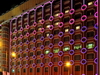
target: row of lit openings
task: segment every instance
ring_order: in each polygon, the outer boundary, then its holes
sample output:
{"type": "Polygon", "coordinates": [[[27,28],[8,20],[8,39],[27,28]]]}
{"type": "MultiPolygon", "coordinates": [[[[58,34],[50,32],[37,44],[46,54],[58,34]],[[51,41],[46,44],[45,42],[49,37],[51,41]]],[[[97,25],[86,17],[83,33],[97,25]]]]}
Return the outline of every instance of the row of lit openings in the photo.
{"type": "MultiPolygon", "coordinates": [[[[92,65],[87,65],[86,70],[89,71],[93,71],[94,70],[94,66],[92,65]]],[[[75,67],[74,65],[74,71],[79,71],[77,72],[81,71],[81,66],[80,65],[76,65],[75,67]]],[[[27,72],[27,69],[25,68],[21,71],[21,69],[16,69],[16,72],[21,73],[19,72],[25,72],[23,73],[27,72]]],[[[68,72],[69,68],[68,70],[68,67],[64,66],[63,68],[63,72],[68,72]]],[[[54,67],[53,70],[53,72],[59,72],[59,68],[58,67],[54,67]]],[[[44,70],[44,72],[49,72],[49,70],[50,72],[49,67],[45,67],[44,70]]],[[[41,72],[41,69],[40,68],[36,68],[36,72],[41,72]]],[[[34,69],[33,68],[29,68],[29,72],[33,72],[34,69]]],[[[12,73],[15,73],[15,69],[12,69],[12,73]]]]}
{"type": "MultiPolygon", "coordinates": [[[[19,44],[22,42],[23,43],[27,42],[32,41],[35,39],[33,35],[32,37],[26,38],[25,36],[25,38],[12,41],[12,45],[19,44]]],[[[50,41],[48,40],[42,40],[42,36],[43,37],[40,33],[39,36],[38,34],[36,40],[41,39],[39,40],[43,41],[44,46],[46,46],[50,44],[50,41]]],[[[95,33],[94,31],[90,31],[84,34],[87,34],[85,35],[87,38],[94,37],[92,38],[96,37],[95,33]]],[[[82,39],[82,34],[78,34],[80,33],[73,35],[72,39],[73,37],[73,40],[76,40],[74,41],[82,39]]],[[[65,36],[63,37],[62,37],[62,41],[65,42],[71,41],[70,40],[70,36],[65,36]]],[[[55,44],[59,43],[60,40],[57,38],[53,38],[53,36],[50,38],[53,39],[53,44],[55,44]]],[[[38,47],[42,44],[39,42],[39,44],[37,41],[36,46],[37,47],[38,47]]],[[[35,45],[30,43],[29,47],[31,48],[31,47],[35,45]]],[[[60,35],[61,37],[63,34],[60,35]]],[[[59,36],[59,32],[58,34],[59,36]]],[[[96,39],[98,38],[94,38],[96,39]]],[[[49,36],[48,35],[48,37],[49,37],[49,36]]]]}
{"type": "MultiPolygon", "coordinates": [[[[81,18],[82,16],[82,14],[81,13],[77,13],[77,14],[72,15],[72,18],[76,20],[81,18]]],[[[93,8],[92,10],[87,11],[87,16],[91,16],[94,15],[95,12],[93,8]]],[[[65,17],[63,19],[63,23],[69,22],[70,18],[70,16],[65,17]]],[[[53,21],[53,25],[58,25],[60,21],[61,20],[57,19],[53,21]]],[[[22,26],[24,29],[26,27],[27,23],[28,22],[24,22],[22,26]]],[[[13,26],[12,30],[13,32],[16,28],[16,23],[14,23],[13,26]]],[[[21,24],[22,23],[18,24],[17,30],[19,30],[21,28],[21,24]]],[[[33,20],[31,24],[28,25],[34,25],[33,22],[33,20]]],[[[44,25],[45,27],[48,23],[44,23],[46,24],[44,25]]],[[[49,23],[49,24],[50,24],[51,23],[49,23]]],[[[47,28],[48,28],[48,27],[47,26],[47,28]]]]}
{"type": "MultiPolygon", "coordinates": [[[[23,32],[19,32],[17,34],[14,33],[14,34],[12,34],[12,40],[16,35],[18,38],[22,34],[22,35],[26,35],[27,33],[33,33],[35,29],[33,28],[28,30],[24,30],[23,32]]],[[[93,20],[90,21],[88,21],[86,25],[87,27],[86,28],[94,27],[94,26],[96,26],[93,20]]],[[[77,24],[74,26],[72,28],[76,31],[76,30],[81,30],[82,29],[82,25],[79,23],[79,24],[77,24]]],[[[71,26],[63,27],[62,30],[63,33],[69,32],[71,28],[71,26]]],[[[41,34],[44,34],[44,37],[48,37],[50,35],[50,31],[48,31],[41,34]]],[[[59,34],[60,30],[57,29],[53,30],[53,33],[54,35],[59,34]]],[[[37,31],[41,31],[42,27],[41,26],[40,27],[39,26],[37,31]]],[[[36,35],[36,38],[41,37],[40,34],[36,35]]],[[[47,25],[48,29],[50,27],[50,25],[47,25]]],[[[35,33],[34,33],[35,34],[35,33]]],[[[35,35],[34,35],[35,36],[35,35]]],[[[30,37],[31,37],[31,36],[30,37]]]]}
{"type": "MultiPolygon", "coordinates": [[[[60,10],[58,10],[59,9],[59,3],[57,7],[58,7],[58,9],[55,9],[56,11],[54,12],[54,15],[55,17],[59,15],[60,10]]],[[[64,13],[69,13],[69,7],[66,8],[66,6],[64,6],[64,13]]],[[[77,5],[75,5],[75,9],[78,9],[81,8],[81,4],[80,3],[77,3],[77,5]]],[[[48,19],[50,17],[50,13],[48,14],[48,11],[47,11],[47,14],[45,13],[45,19],[48,19]]],[[[88,6],[93,5],[93,2],[91,1],[91,2],[88,2],[88,6]]],[[[34,17],[34,11],[32,13],[30,13],[32,16],[29,17],[32,18],[34,17]]],[[[39,23],[41,21],[42,17],[40,17],[37,19],[39,23]]],[[[42,13],[41,13],[42,12],[42,9],[41,8],[38,15],[41,15],[42,13]]],[[[49,8],[45,9],[48,10],[49,9],[50,12],[50,5],[48,6],[49,8]]],[[[27,15],[24,15],[26,21],[27,15]]],[[[31,23],[31,20],[30,23],[31,23]]],[[[55,5],[56,6],[56,5],[55,5]]],[[[33,21],[33,20],[32,20],[33,21]]],[[[15,22],[15,21],[14,21],[15,22]]],[[[15,24],[15,23],[14,23],[15,24]]]]}
{"type": "MultiPolygon", "coordinates": [[[[69,32],[70,34],[74,33],[74,31],[71,30],[69,31],[70,28],[68,27],[66,28],[64,28],[64,32],[63,33],[62,31],[61,33],[60,30],[54,30],[54,34],[53,33],[51,39],[53,36],[53,35],[57,35],[57,33],[60,37],[63,36],[64,33],[65,31],[66,32],[69,32]],[[72,31],[72,33],[71,32],[72,31]]],[[[88,32],[87,32],[86,36],[87,34],[87,38],[88,37],[94,36],[95,33],[92,31],[88,32]]],[[[49,37],[50,36],[50,32],[46,32],[44,35],[44,37],[49,37]]],[[[38,39],[42,37],[42,34],[37,34],[36,37],[36,39],[38,39]]],[[[81,26],[79,24],[77,27],[76,25],[76,30],[80,30],[81,28],[81,26]]],[[[29,37],[31,41],[35,36],[30,36],[31,37],[29,37]]],[[[19,37],[21,34],[22,33],[18,33],[17,36],[19,37]]],[[[28,32],[26,31],[22,34],[26,34],[28,32]]],[[[16,37],[14,36],[16,35],[12,35],[12,38],[16,37]]],[[[83,29],[86,30],[86,29],[87,28],[83,29]]]]}
{"type": "MultiPolygon", "coordinates": [[[[45,58],[44,60],[43,58],[43,62],[41,59],[35,59],[37,60],[33,59],[35,60],[31,59],[26,61],[26,60],[14,62],[13,61],[11,65],[13,66],[17,65],[17,66],[22,64],[23,65],[29,64],[30,65],[34,63],[39,64],[43,63],[42,62],[46,64],[48,64],[50,62],[50,58],[45,58]]],[[[87,55],[86,53],[85,60],[86,58],[89,62],[89,59],[91,61],[92,59],[92,62],[95,58],[95,54],[93,53],[88,53],[87,55]]],[[[78,64],[82,58],[82,56],[78,54],[76,55],[74,55],[73,58],[74,61],[79,61],[78,64]]],[[[63,56],[62,60],[63,62],[70,61],[70,56],[63,56]]],[[[60,61],[59,57],[55,57],[53,58],[52,59],[53,64],[54,63],[58,63],[60,61]]]]}
{"type": "MultiPolygon", "coordinates": [[[[96,46],[95,45],[92,41],[91,43],[87,43],[86,48],[88,49],[92,49],[96,46]]],[[[78,50],[82,49],[82,45],[80,44],[78,44],[74,46],[74,50],[78,50]]],[[[64,52],[69,51],[70,51],[70,46],[65,46],[63,49],[64,52]]],[[[53,53],[59,53],[60,51],[60,49],[58,48],[54,48],[53,51],[53,53]]],[[[49,54],[50,52],[50,50],[48,49],[46,50],[44,50],[44,54],[49,54]]],[[[36,52],[36,55],[41,55],[42,54],[40,50],[36,52]]],[[[30,52],[29,56],[33,56],[34,54],[34,52],[30,52]]],[[[26,57],[28,55],[25,53],[24,52],[23,57],[26,57]]],[[[20,54],[18,54],[18,59],[20,56],[20,54]]],[[[83,51],[83,53],[84,53],[84,52],[83,51]]]]}

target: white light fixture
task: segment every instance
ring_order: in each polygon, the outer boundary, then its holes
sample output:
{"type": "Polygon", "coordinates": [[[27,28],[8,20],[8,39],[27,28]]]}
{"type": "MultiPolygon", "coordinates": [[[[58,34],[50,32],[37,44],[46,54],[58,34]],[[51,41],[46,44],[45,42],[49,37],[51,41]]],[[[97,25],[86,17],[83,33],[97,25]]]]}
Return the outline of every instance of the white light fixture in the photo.
{"type": "Polygon", "coordinates": [[[57,13],[54,15],[55,17],[59,16],[59,13],[57,13]]]}
{"type": "Polygon", "coordinates": [[[76,30],[80,29],[80,26],[76,26],[76,30]]]}
{"type": "Polygon", "coordinates": [[[65,10],[65,13],[68,13],[69,11],[70,10],[65,10]]]}
{"type": "Polygon", "coordinates": [[[68,27],[66,30],[65,28],[65,32],[68,32],[69,31],[68,27]]]}
{"type": "Polygon", "coordinates": [[[94,3],[92,2],[88,2],[88,5],[92,5],[94,3]]]}

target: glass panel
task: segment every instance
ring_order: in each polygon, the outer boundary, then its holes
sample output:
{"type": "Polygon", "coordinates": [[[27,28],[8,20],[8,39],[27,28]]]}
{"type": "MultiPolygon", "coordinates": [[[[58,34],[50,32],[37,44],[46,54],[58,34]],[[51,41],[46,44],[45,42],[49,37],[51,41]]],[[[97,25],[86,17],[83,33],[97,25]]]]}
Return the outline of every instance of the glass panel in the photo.
{"type": "Polygon", "coordinates": [[[58,62],[59,61],[57,57],[56,56],[53,60],[54,62],[58,62]]]}
{"type": "Polygon", "coordinates": [[[80,66],[75,66],[75,71],[80,71],[80,66]]]}
{"type": "Polygon", "coordinates": [[[68,67],[65,66],[64,68],[64,72],[67,72],[68,71],[68,67]]]}
{"type": "Polygon", "coordinates": [[[49,50],[45,50],[45,54],[49,54],[51,52],[49,50]]]}
{"type": "Polygon", "coordinates": [[[80,19],[81,18],[81,14],[77,14],[73,17],[76,19],[80,19]]]}
{"type": "Polygon", "coordinates": [[[81,39],[81,34],[77,34],[74,36],[74,40],[78,40],[81,39]]]}
{"type": "Polygon", "coordinates": [[[69,61],[70,57],[69,59],[69,56],[64,56],[63,59],[63,61],[69,61]]]}
{"type": "Polygon", "coordinates": [[[59,51],[58,47],[57,49],[56,47],[53,51],[54,53],[58,53],[59,51]]]}
{"type": "Polygon", "coordinates": [[[37,68],[37,72],[40,72],[40,68],[37,68]]]}
{"type": "Polygon", "coordinates": [[[64,24],[65,22],[69,22],[70,18],[68,17],[67,17],[63,19],[64,24]]]}
{"type": "Polygon", "coordinates": [[[76,26],[76,30],[80,29],[80,26],[76,26]]]}
{"type": "Polygon", "coordinates": [[[65,10],[65,13],[69,13],[69,10],[65,10]]]}
{"type": "Polygon", "coordinates": [[[71,49],[70,48],[69,46],[66,47],[65,48],[64,46],[63,51],[67,51],[71,49]]]}
{"type": "Polygon", "coordinates": [[[87,27],[91,27],[94,26],[94,21],[88,21],[87,23],[87,27]]]}
{"type": "Polygon", "coordinates": [[[63,40],[64,42],[68,42],[70,39],[70,37],[64,37],[63,40]]]}
{"type": "Polygon", "coordinates": [[[87,67],[87,71],[93,71],[93,65],[88,65],[87,67]]]}
{"type": "Polygon", "coordinates": [[[50,25],[47,25],[46,28],[50,28],[50,25]]]}
{"type": "Polygon", "coordinates": [[[92,30],[91,32],[87,32],[87,37],[94,37],[95,34],[92,30]]]}
{"type": "Polygon", "coordinates": [[[56,22],[55,24],[54,22],[54,25],[58,25],[59,23],[60,22],[56,22]]]}
{"type": "Polygon", "coordinates": [[[89,43],[86,45],[86,49],[87,48],[89,49],[94,48],[95,44],[94,46],[94,43],[89,43]]]}
{"type": "Polygon", "coordinates": [[[58,72],[58,67],[54,67],[54,72],[58,72]]]}
{"type": "Polygon", "coordinates": [[[69,32],[69,28],[65,28],[64,30],[66,31],[63,32],[69,32]]]}
{"type": "Polygon", "coordinates": [[[74,60],[80,60],[81,58],[81,56],[79,55],[75,55],[74,58],[74,60]]]}
{"type": "Polygon", "coordinates": [[[24,74],[26,71],[26,69],[23,69],[24,74]]]}
{"type": "Polygon", "coordinates": [[[82,45],[75,45],[74,48],[75,49],[77,50],[82,48],[82,45]]]}
{"type": "Polygon", "coordinates": [[[34,69],[30,68],[30,72],[34,71],[32,70],[34,69]]]}
{"type": "Polygon", "coordinates": [[[48,72],[48,67],[45,67],[45,72],[48,72]]]}
{"type": "Polygon", "coordinates": [[[87,54],[87,59],[94,59],[94,54],[87,54]]]}
{"type": "Polygon", "coordinates": [[[47,59],[44,60],[44,63],[48,63],[49,61],[48,57],[47,59]]]}
{"type": "Polygon", "coordinates": [[[88,5],[92,5],[94,3],[92,2],[88,2],[88,5]]]}

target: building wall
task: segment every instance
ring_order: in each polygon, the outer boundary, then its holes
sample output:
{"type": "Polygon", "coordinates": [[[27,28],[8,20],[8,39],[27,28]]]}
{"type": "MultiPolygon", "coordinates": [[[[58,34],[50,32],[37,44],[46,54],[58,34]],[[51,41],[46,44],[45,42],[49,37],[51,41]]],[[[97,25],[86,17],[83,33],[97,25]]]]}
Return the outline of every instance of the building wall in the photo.
{"type": "Polygon", "coordinates": [[[16,17],[11,19],[10,24],[10,40],[11,38],[10,45],[10,53],[15,52],[17,56],[15,58],[11,57],[10,60],[10,69],[11,75],[61,75],[70,75],[68,74],[77,75],[89,75],[89,74],[93,75],[97,74],[97,70],[96,70],[98,65],[97,62],[97,39],[97,32],[98,28],[97,23],[97,15],[96,17],[97,9],[97,5],[94,5],[96,1],[92,0],[66,0],[58,0],[56,1],[49,1],[42,3],[45,5],[40,5],[35,8],[30,9],[29,12],[25,12],[16,17]],[[70,67],[66,66],[66,62],[70,62],[70,67]],[[86,4],[86,6],[85,6],[82,4],[86,4]],[[83,10],[81,7],[83,6],[83,10]]]}
{"type": "Polygon", "coordinates": [[[6,23],[2,25],[0,25],[0,71],[8,71],[9,69],[9,46],[10,42],[8,41],[10,41],[9,37],[10,39],[9,33],[10,29],[9,31],[9,25],[10,24],[6,23]]]}

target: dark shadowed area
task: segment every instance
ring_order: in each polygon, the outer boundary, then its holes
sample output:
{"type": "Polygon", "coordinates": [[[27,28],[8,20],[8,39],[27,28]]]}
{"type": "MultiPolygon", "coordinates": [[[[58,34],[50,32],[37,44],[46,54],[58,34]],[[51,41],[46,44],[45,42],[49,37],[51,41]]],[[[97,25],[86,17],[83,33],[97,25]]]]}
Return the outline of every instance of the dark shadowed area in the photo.
{"type": "Polygon", "coordinates": [[[18,5],[19,5],[29,0],[1,0],[0,5],[0,15],[1,15],[7,12],[7,11],[11,11],[10,10],[18,5]]]}

